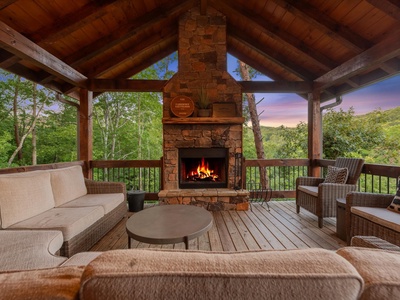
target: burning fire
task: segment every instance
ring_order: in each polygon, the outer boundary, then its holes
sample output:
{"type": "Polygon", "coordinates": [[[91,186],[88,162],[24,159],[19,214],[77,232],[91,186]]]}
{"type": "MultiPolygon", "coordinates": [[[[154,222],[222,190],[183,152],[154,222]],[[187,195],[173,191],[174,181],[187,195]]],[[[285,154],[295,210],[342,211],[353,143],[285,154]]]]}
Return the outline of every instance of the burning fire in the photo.
{"type": "Polygon", "coordinates": [[[214,171],[209,169],[209,163],[204,160],[206,159],[202,158],[201,161],[198,166],[196,170],[191,171],[190,174],[186,177],[190,180],[204,180],[215,181],[218,179],[218,175],[213,173],[215,172],[214,171]]]}

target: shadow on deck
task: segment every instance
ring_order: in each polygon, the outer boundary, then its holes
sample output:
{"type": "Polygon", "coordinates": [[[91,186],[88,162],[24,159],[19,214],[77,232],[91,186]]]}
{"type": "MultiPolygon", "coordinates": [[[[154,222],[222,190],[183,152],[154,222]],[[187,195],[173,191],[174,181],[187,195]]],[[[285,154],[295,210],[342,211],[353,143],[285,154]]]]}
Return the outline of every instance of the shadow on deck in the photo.
{"type": "MultiPolygon", "coordinates": [[[[257,203],[252,204],[253,209],[248,211],[231,211],[213,212],[214,222],[212,229],[201,237],[190,241],[188,248],[206,251],[237,251],[261,249],[286,249],[309,248],[321,248],[333,250],[346,246],[345,242],[336,236],[336,218],[325,218],[323,229],[318,228],[317,217],[303,209],[300,214],[295,214],[295,201],[270,201],[270,211],[266,210],[268,206],[257,203]]],[[[134,213],[128,212],[123,220],[95,245],[89,251],[103,251],[115,249],[128,249],[128,238],[125,228],[126,219],[134,213]]],[[[132,240],[132,248],[149,248],[184,249],[184,243],[165,245],[152,245],[132,240]]]]}

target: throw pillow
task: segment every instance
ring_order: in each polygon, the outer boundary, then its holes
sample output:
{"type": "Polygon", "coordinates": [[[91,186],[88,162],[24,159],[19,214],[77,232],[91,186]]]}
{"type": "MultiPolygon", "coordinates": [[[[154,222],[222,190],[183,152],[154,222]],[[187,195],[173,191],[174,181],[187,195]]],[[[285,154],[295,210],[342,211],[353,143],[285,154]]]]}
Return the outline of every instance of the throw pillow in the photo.
{"type": "Polygon", "coordinates": [[[333,183],[342,184],[346,183],[348,175],[348,169],[346,168],[340,168],[332,166],[328,166],[328,172],[325,179],[324,183],[333,183]]]}
{"type": "Polygon", "coordinates": [[[388,209],[395,212],[400,213],[400,187],[399,187],[395,196],[391,203],[388,207],[388,209]]]}

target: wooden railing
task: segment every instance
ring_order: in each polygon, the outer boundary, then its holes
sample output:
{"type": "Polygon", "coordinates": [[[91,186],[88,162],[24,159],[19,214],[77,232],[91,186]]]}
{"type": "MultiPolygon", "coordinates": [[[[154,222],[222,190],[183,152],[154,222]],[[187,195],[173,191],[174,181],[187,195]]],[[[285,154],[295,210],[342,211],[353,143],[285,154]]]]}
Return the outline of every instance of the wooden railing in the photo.
{"type": "MultiPolygon", "coordinates": [[[[93,179],[97,180],[116,181],[126,182],[127,189],[140,189],[146,191],[146,200],[158,200],[157,194],[162,188],[162,160],[141,160],[119,161],[108,160],[110,161],[91,161],[89,167],[92,171],[93,179]]],[[[244,170],[242,179],[244,188],[249,190],[256,189],[261,186],[260,177],[260,168],[265,167],[269,178],[269,186],[272,190],[272,198],[295,198],[295,186],[296,178],[300,176],[307,176],[309,167],[312,165],[308,159],[266,159],[264,160],[244,160],[243,167],[244,170]]],[[[359,190],[363,192],[386,193],[395,194],[400,174],[400,166],[396,166],[372,164],[365,164],[362,171],[359,181],[359,190]]],[[[321,168],[321,174],[325,173],[328,166],[334,164],[334,160],[314,160],[313,165],[321,168]]]]}
{"type": "Polygon", "coordinates": [[[146,191],[145,200],[158,200],[158,193],[161,189],[162,177],[162,160],[106,160],[102,161],[91,161],[89,165],[92,171],[92,176],[94,180],[125,182],[127,190],[135,189],[136,190],[142,190],[146,191]]]}

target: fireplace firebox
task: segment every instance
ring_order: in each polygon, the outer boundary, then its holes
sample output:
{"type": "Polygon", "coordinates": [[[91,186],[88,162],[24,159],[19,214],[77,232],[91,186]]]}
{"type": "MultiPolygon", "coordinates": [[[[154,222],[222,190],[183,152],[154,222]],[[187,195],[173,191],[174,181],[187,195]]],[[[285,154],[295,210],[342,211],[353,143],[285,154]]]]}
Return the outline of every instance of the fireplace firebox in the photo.
{"type": "Polygon", "coordinates": [[[228,149],[224,148],[179,148],[179,188],[183,189],[202,188],[227,188],[228,161],[228,149]]]}

